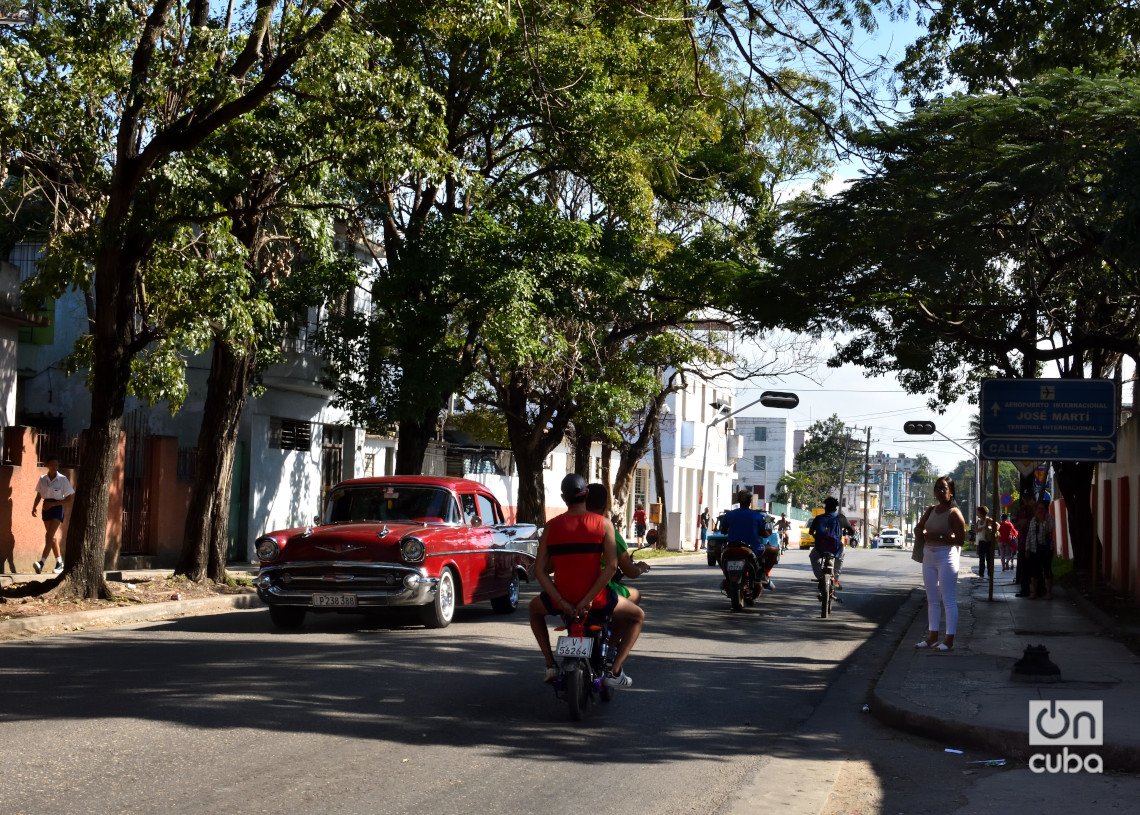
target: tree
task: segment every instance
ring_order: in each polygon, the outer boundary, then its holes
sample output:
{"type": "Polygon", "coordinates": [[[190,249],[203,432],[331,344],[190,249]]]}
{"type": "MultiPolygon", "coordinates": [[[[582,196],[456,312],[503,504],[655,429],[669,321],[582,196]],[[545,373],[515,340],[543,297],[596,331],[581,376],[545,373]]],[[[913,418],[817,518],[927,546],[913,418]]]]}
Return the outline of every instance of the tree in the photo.
{"type": "Polygon", "coordinates": [[[1055,69],[1078,71],[1094,77],[1118,70],[1132,75],[1140,65],[1140,10],[1135,3],[1112,0],[1059,0],[1010,3],[999,0],[944,0],[936,4],[923,2],[929,9],[928,32],[907,48],[905,59],[896,67],[909,90],[915,94],[939,92],[955,80],[964,83],[967,92],[1013,91],[1017,85],[1055,69]]]}
{"type": "Polygon", "coordinates": [[[103,574],[108,499],[125,402],[137,356],[166,332],[146,319],[148,278],[174,232],[168,196],[172,180],[180,170],[179,159],[219,131],[262,105],[321,39],[335,29],[346,12],[344,4],[261,0],[248,12],[216,18],[205,0],[181,4],[166,0],[146,4],[108,3],[93,8],[85,2],[66,0],[40,10],[37,26],[0,32],[3,69],[3,164],[41,191],[55,211],[48,251],[57,269],[70,271],[70,281],[94,292],[91,351],[92,413],[67,544],[67,564],[59,591],[86,597],[109,597],[103,574]]]}
{"type": "Polygon", "coordinates": [[[804,444],[796,456],[794,472],[788,483],[796,485],[796,494],[801,496],[803,504],[810,507],[820,507],[827,496],[837,493],[841,483],[854,483],[862,478],[862,462],[857,456],[850,454],[851,444],[855,441],[850,430],[835,413],[827,419],[816,421],[806,429],[804,444]],[[847,468],[845,475],[842,469],[846,451],[847,468]]]}
{"type": "MultiPolygon", "coordinates": [[[[1134,187],[1140,110],[1135,80],[1057,72],[1019,86],[1016,95],[976,97],[958,96],[930,104],[901,125],[860,137],[882,158],[882,168],[830,200],[806,200],[796,205],[788,224],[793,233],[779,266],[787,321],[816,332],[843,326],[853,331],[831,362],[854,362],[876,373],[895,371],[908,391],[930,393],[933,407],[950,403],[985,376],[1034,377],[1045,363],[1054,363],[1063,378],[1104,377],[1126,356],[1135,360],[1140,352],[1140,303],[1137,299],[1137,200],[1134,187]]],[[[1068,504],[1078,567],[1087,562],[1092,541],[1088,496],[1092,465],[1067,463],[1057,467],[1068,504]]]]}

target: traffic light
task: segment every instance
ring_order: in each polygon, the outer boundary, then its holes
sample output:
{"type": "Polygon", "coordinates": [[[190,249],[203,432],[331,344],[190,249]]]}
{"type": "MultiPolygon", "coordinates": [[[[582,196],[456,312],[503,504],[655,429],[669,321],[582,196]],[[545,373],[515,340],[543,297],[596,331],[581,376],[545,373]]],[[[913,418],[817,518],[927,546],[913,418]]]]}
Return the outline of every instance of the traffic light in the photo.
{"type": "Polygon", "coordinates": [[[776,392],[766,391],[761,395],[760,402],[765,407],[788,409],[793,409],[799,405],[799,398],[797,394],[788,392],[776,392]]]}
{"type": "Polygon", "coordinates": [[[909,421],[904,424],[904,433],[914,435],[933,435],[936,431],[935,423],[931,421],[909,421]]]}

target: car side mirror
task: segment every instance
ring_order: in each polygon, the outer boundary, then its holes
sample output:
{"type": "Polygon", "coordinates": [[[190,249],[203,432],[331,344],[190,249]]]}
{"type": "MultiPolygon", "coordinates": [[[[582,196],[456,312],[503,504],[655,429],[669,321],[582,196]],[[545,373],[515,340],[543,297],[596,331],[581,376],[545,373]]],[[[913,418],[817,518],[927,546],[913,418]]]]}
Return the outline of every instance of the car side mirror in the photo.
{"type": "Polygon", "coordinates": [[[483,526],[482,520],[479,516],[475,515],[469,517],[469,523],[473,528],[477,528],[483,526]]]}

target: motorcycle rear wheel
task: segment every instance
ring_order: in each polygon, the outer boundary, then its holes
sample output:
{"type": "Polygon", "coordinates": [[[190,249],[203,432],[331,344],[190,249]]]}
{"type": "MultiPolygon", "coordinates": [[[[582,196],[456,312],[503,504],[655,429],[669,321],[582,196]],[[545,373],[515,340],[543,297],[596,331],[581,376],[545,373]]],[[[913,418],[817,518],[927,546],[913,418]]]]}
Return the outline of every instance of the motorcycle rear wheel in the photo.
{"type": "Polygon", "coordinates": [[[578,660],[564,672],[564,678],[567,700],[570,710],[570,717],[572,721],[580,721],[584,718],[589,705],[591,680],[586,666],[578,660]]]}
{"type": "Polygon", "coordinates": [[[742,583],[739,582],[734,585],[729,585],[728,592],[733,612],[742,611],[743,605],[742,599],[743,593],[742,583]]]}

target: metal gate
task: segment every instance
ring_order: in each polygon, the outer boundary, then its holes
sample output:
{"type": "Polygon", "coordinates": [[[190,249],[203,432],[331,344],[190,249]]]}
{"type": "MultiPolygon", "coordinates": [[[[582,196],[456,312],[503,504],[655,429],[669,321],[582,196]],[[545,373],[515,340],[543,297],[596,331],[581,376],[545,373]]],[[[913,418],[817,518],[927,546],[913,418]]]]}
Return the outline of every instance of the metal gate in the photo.
{"type": "Polygon", "coordinates": [[[124,416],[123,429],[125,444],[123,486],[122,543],[120,555],[141,555],[150,554],[149,525],[149,481],[147,477],[149,468],[148,439],[146,416],[139,411],[124,416]]]}

